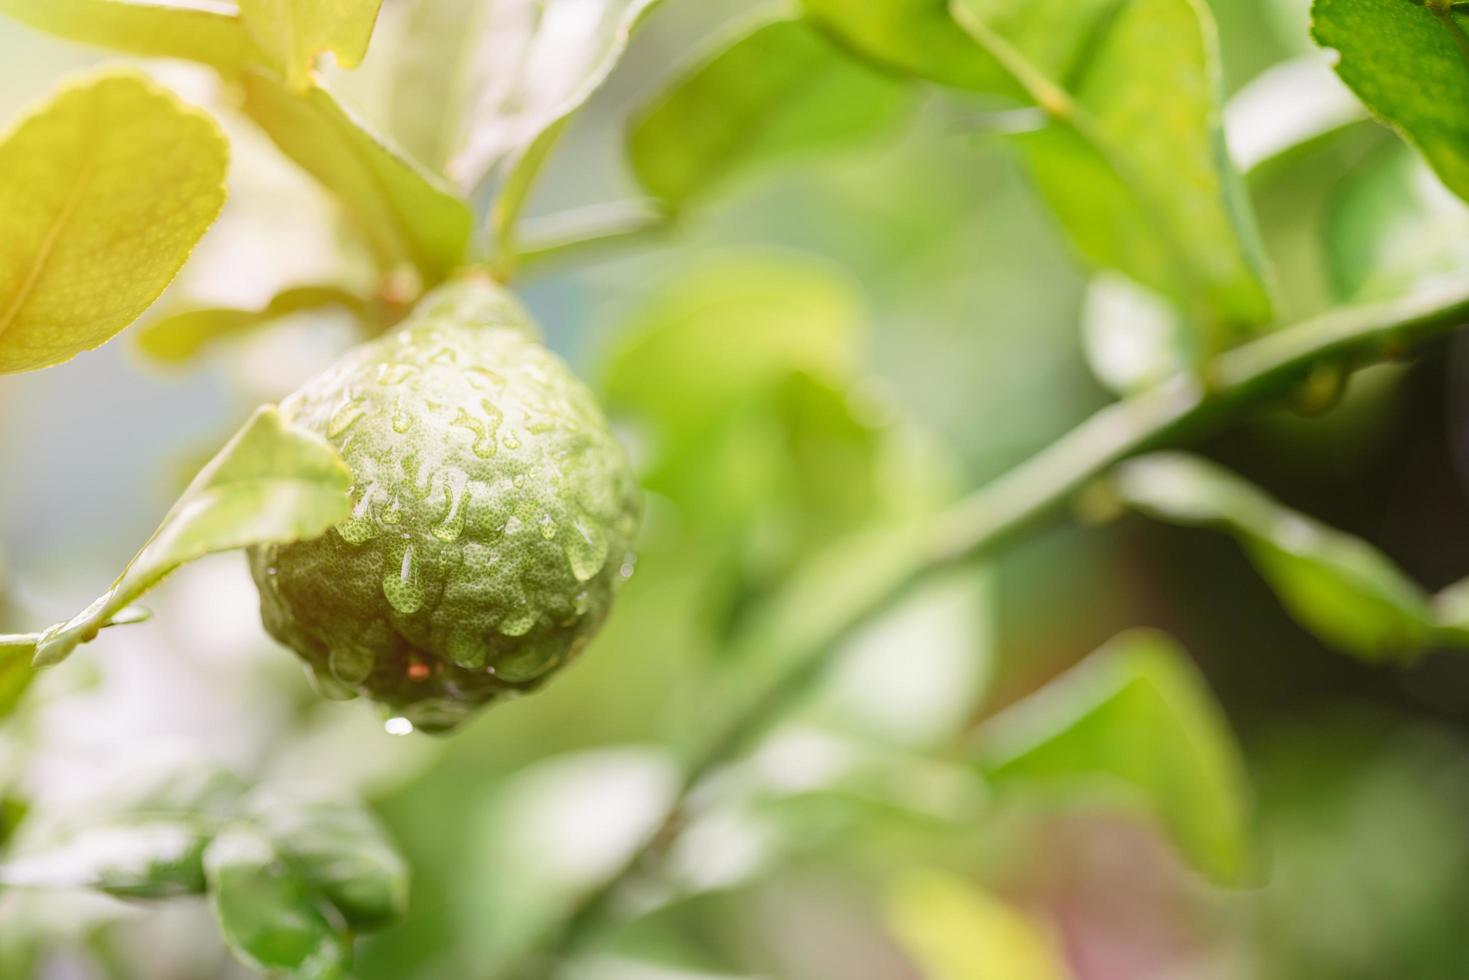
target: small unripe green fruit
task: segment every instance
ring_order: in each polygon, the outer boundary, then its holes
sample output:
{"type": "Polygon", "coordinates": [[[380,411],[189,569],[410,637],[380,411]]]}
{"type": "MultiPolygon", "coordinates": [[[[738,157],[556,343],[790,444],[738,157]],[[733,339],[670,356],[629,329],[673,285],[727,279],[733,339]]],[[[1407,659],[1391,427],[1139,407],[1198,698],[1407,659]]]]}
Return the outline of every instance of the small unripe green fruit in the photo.
{"type": "Polygon", "coordinates": [[[483,704],[536,687],[580,652],[606,617],[616,587],[628,576],[641,505],[634,474],[590,391],[541,343],[527,314],[509,294],[485,280],[450,282],[425,298],[401,329],[355,349],[282,403],[284,417],[329,439],[354,473],[352,517],[316,541],[252,548],[249,556],[267,630],[308,662],[325,693],[369,697],[426,731],[447,731],[483,704]]]}

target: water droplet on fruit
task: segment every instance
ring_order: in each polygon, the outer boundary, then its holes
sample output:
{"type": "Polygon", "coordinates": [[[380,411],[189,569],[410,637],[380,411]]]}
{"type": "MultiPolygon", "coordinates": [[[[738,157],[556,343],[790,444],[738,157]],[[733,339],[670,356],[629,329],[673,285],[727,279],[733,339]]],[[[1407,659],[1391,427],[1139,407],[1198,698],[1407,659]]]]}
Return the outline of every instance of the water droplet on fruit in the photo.
{"type": "Polygon", "coordinates": [[[554,521],[549,514],[542,516],[538,524],[539,530],[542,537],[547,540],[553,539],[556,534],[556,526],[554,521]]]}
{"type": "Polygon", "coordinates": [[[431,528],[431,533],[437,538],[447,543],[457,540],[462,533],[465,524],[464,501],[467,477],[462,471],[454,470],[451,475],[448,493],[449,507],[444,517],[431,528]]]}
{"type": "Polygon", "coordinates": [[[631,578],[635,571],[636,559],[634,555],[628,554],[624,559],[619,569],[619,574],[622,580],[626,580],[631,578]]]}
{"type": "Polygon", "coordinates": [[[390,605],[401,614],[408,615],[416,612],[422,607],[424,596],[413,548],[410,544],[404,549],[401,560],[396,567],[390,567],[385,570],[382,582],[383,592],[390,605]]]}
{"type": "Polygon", "coordinates": [[[413,418],[400,398],[395,404],[391,420],[391,424],[394,431],[400,434],[405,433],[412,427],[413,418]]]}
{"type": "Polygon", "coordinates": [[[387,719],[384,723],[384,729],[387,734],[395,736],[405,736],[414,732],[414,725],[408,718],[400,716],[396,716],[387,719]]]}
{"type": "Polygon", "coordinates": [[[583,590],[575,596],[574,607],[577,616],[585,615],[589,609],[591,600],[590,594],[588,590],[583,590]]]}
{"type": "Polygon", "coordinates": [[[506,449],[513,451],[521,447],[521,442],[514,432],[507,432],[501,440],[506,449]]]}
{"type": "Polygon", "coordinates": [[[365,681],[372,672],[374,661],[372,653],[362,648],[345,645],[332,648],[328,658],[328,665],[333,676],[345,684],[354,685],[365,681]]]}
{"type": "Polygon", "coordinates": [[[525,635],[535,624],[538,617],[535,611],[526,607],[508,615],[499,625],[499,632],[506,636],[514,637],[525,635]]]}
{"type": "Polygon", "coordinates": [[[337,438],[368,412],[366,402],[361,399],[352,399],[339,407],[328,422],[327,431],[328,438],[337,438]]]}
{"type": "Polygon", "coordinates": [[[582,518],[573,524],[573,534],[569,536],[565,549],[565,553],[574,576],[579,581],[587,581],[596,576],[605,563],[609,548],[606,538],[591,524],[582,518]]]}

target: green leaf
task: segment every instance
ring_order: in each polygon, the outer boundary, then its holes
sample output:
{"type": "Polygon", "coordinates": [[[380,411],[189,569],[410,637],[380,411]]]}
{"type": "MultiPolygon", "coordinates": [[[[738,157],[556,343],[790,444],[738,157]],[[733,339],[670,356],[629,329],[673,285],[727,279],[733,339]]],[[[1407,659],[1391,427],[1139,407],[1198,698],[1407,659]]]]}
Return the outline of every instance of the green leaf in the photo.
{"type": "Polygon", "coordinates": [[[287,863],[261,832],[245,827],[231,827],[220,834],[205,851],[204,864],[211,899],[221,932],[234,955],[252,969],[269,974],[286,973],[302,980],[342,977],[351,955],[348,939],[333,928],[311,887],[287,863]]]}
{"type": "Polygon", "coordinates": [[[1400,142],[1392,141],[1376,149],[1339,183],[1328,200],[1322,224],[1322,245],[1334,294],[1343,301],[1387,299],[1406,294],[1432,279],[1469,272],[1469,208],[1436,180],[1420,158],[1400,142]]]}
{"type": "Polygon", "coordinates": [[[273,63],[284,70],[288,85],[296,91],[304,91],[310,86],[316,61],[321,55],[331,53],[340,67],[355,68],[365,56],[382,0],[240,0],[240,19],[273,63]]]}
{"type": "Polygon", "coordinates": [[[44,850],[24,854],[0,865],[0,884],[16,887],[85,887],[123,898],[156,899],[204,892],[202,857],[209,835],[200,823],[181,816],[130,819],[86,828],[67,835],[44,850]]]}
{"type": "Polygon", "coordinates": [[[454,90],[452,80],[445,79],[446,98],[440,105],[459,109],[457,137],[447,165],[449,176],[465,189],[478,185],[503,163],[514,169],[519,159],[533,160],[544,150],[535,144],[551,140],[562,125],[601,86],[620,57],[637,23],[659,0],[488,0],[463,34],[475,53],[466,87],[454,90]]]}
{"type": "Polygon", "coordinates": [[[17,707],[35,676],[35,671],[30,662],[40,635],[2,635],[0,639],[0,720],[4,719],[17,707]]]}
{"type": "Polygon", "coordinates": [[[278,80],[260,71],[244,75],[245,109],[286,155],[315,177],[340,200],[384,271],[395,271],[406,265],[416,267],[426,284],[436,283],[465,261],[473,220],[465,202],[373,133],[326,90],[316,85],[298,94],[278,80]]]}
{"type": "Polygon", "coordinates": [[[1443,2],[1415,4],[1408,0],[1316,0],[1312,6],[1312,34],[1318,43],[1339,53],[1336,69],[1341,78],[1374,113],[1392,125],[1421,152],[1446,185],[1460,197],[1469,199],[1469,39],[1465,33],[1466,16],[1443,2]]]}
{"type": "Polygon", "coordinates": [[[833,43],[801,20],[778,19],[745,26],[676,80],[635,118],[628,137],[632,169],[644,187],[674,211],[735,175],[774,161],[848,145],[888,128],[907,106],[908,87],[847,58],[833,43]]]}
{"type": "Polygon", "coordinates": [[[1284,507],[1238,477],[1204,460],[1183,454],[1159,453],[1128,462],[1118,469],[1114,486],[1124,502],[1146,514],[1173,523],[1222,527],[1236,535],[1257,568],[1292,615],[1326,643],[1367,660],[1411,659],[1435,638],[1436,623],[1424,593],[1381,553],[1360,539],[1325,526],[1310,517],[1284,507]]]}
{"type": "Polygon", "coordinates": [[[1042,130],[1015,135],[1039,189],[1083,256],[1095,266],[1116,270],[1172,299],[1211,348],[1220,347],[1271,316],[1257,231],[1240,180],[1223,145],[1218,51],[1212,18],[1196,0],[1131,0],[1102,22],[1085,53],[1061,74],[1050,74],[996,27],[974,0],[956,0],[954,14],[973,39],[1001,62],[1055,121],[1042,130]]]}
{"type": "Polygon", "coordinates": [[[915,871],[904,874],[889,889],[885,903],[885,920],[901,947],[922,971],[922,976],[952,980],[1068,980],[1071,976],[1059,938],[1027,914],[964,878],[938,871],[915,871]]]}
{"type": "Polygon", "coordinates": [[[255,330],[291,314],[335,305],[358,315],[367,315],[367,305],[358,295],[339,287],[327,285],[310,285],[287,289],[275,295],[265,307],[253,310],[230,308],[203,308],[184,311],[150,322],[139,329],[138,346],[153,359],[169,364],[181,364],[193,359],[211,344],[255,330]]]}
{"type": "Polygon", "coordinates": [[[254,794],[248,805],[255,822],[292,865],[340,914],[354,931],[384,928],[407,912],[408,868],[374,816],[360,802],[328,787],[272,787],[254,794]]]}
{"type": "Polygon", "coordinates": [[[748,252],[731,253],[684,268],[650,296],[619,333],[618,346],[609,354],[602,388],[611,408],[654,419],[661,433],[700,431],[726,407],[799,371],[818,378],[842,378],[854,370],[862,307],[855,286],[831,266],[798,254],[748,252]]]}
{"type": "MultiPolygon", "coordinates": [[[[1024,99],[1025,90],[993,55],[977,46],[953,20],[947,0],[801,0],[806,15],[838,37],[850,49],[891,68],[954,87],[1024,99]]],[[[1084,49],[1086,40],[1107,5],[1103,0],[1063,3],[1058,0],[998,0],[987,5],[991,26],[1043,70],[1061,77],[1084,49]]]]}
{"type": "Polygon", "coordinates": [[[1249,81],[1232,96],[1224,110],[1230,153],[1241,171],[1253,179],[1287,165],[1319,145],[1368,119],[1364,108],[1319,56],[1313,55],[1276,64],[1249,81]]]}
{"type": "Polygon", "coordinates": [[[34,27],[71,40],[107,47],[145,57],[165,57],[195,60],[229,73],[265,59],[236,15],[225,7],[190,6],[134,0],[0,0],[0,12],[34,27]]]}
{"type": "Polygon", "coordinates": [[[174,277],[223,205],[229,152],[224,138],[210,118],[139,75],[127,72],[95,76],[67,86],[48,104],[28,117],[0,143],[0,222],[6,229],[6,260],[0,267],[0,373],[34,370],[63,362],[81,352],[101,345],[142,314],[174,277]]]}
{"type": "Polygon", "coordinates": [[[34,661],[40,667],[64,660],[80,643],[90,641],[113,616],[180,566],[207,554],[266,542],[281,543],[313,538],[349,517],[351,473],[333,448],[322,438],[284,423],[275,407],[262,408],[196,477],[140,552],[132,560],[110,590],[72,620],[48,629],[38,644],[34,661]]]}
{"type": "Polygon", "coordinates": [[[1120,635],[1078,667],[995,717],[980,730],[978,744],[981,764],[994,789],[1003,792],[1019,786],[1048,785],[1053,788],[1121,785],[1140,795],[1191,863],[1220,883],[1239,884],[1255,879],[1258,870],[1252,835],[1252,803],[1242,756],[1223,714],[1185,653],[1169,638],[1153,631],[1134,631],[1120,635]]]}

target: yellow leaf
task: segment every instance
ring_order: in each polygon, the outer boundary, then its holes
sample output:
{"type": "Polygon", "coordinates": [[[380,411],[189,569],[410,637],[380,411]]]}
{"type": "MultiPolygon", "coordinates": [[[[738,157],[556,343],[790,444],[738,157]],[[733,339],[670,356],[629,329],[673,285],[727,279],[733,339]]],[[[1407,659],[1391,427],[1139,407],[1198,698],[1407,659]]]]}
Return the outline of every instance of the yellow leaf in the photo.
{"type": "Polygon", "coordinates": [[[7,231],[0,249],[0,373],[34,370],[66,361],[80,352],[100,346],[142,314],[171,281],[224,203],[228,145],[212,119],[141,76],[129,72],[99,75],[67,87],[47,105],[26,119],[0,145],[0,225],[7,231]]]}
{"type": "Polygon", "coordinates": [[[887,920],[892,933],[927,980],[1068,980],[1072,976],[1054,938],[1024,913],[966,880],[937,872],[914,872],[899,880],[888,895],[887,920]]]}
{"type": "Polygon", "coordinates": [[[285,71],[290,88],[303,92],[310,84],[312,70],[317,57],[330,52],[342,67],[356,67],[365,56],[382,0],[240,0],[240,16],[247,29],[272,60],[285,71]]]}

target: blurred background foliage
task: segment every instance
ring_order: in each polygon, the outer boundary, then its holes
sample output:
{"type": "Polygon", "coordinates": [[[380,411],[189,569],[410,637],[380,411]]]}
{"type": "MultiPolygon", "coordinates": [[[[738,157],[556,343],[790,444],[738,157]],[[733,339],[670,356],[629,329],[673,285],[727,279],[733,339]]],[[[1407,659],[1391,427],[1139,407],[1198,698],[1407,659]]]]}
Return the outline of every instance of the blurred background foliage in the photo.
{"type": "MultiPolygon", "coordinates": [[[[610,873],[659,818],[676,785],[673,754],[707,735],[719,708],[764,668],[754,609],[808,577],[813,556],[856,533],[891,534],[1035,452],[1110,398],[1085,361],[1105,362],[1106,282],[1090,284],[1005,140],[983,131],[987,106],[928,91],[873,109],[873,137],[818,160],[790,159],[722,184],[675,233],[628,254],[547,269],[523,288],[553,347],[601,392],[646,479],[649,515],[635,574],[592,654],[542,695],[496,708],[450,741],[391,737],[369,705],[320,702],[291,658],[268,642],[239,556],[209,559],[156,594],[155,617],[47,674],[0,735],[0,841],[83,807],[108,775],[181,751],[253,777],[322,776],[361,790],[374,804],[414,870],[408,918],[363,943],[356,971],[366,980],[487,976],[553,925],[565,902],[610,873]]],[[[576,977],[1008,978],[1454,978],[1469,960],[1469,661],[1441,653],[1408,670],[1337,656],[1295,622],[1228,537],[1129,517],[1047,531],[982,568],[945,575],[864,630],[766,741],[705,786],[659,876],[640,882],[627,922],[573,964],[576,977]],[[960,747],[1006,729],[1004,710],[1130,627],[1161,627],[1188,650],[1245,748],[1265,863],[1254,889],[1214,887],[1179,855],[1217,861],[1236,776],[1225,757],[1168,754],[1167,738],[1207,745],[1217,731],[1174,727],[1148,691],[1198,692],[1152,634],[1132,634],[1089,674],[1065,678],[1093,708],[1073,744],[1080,753],[1151,711],[1131,793],[1008,793],[1007,771],[1064,769],[1075,758],[994,757],[982,784],[960,747]]],[[[62,369],[8,378],[0,390],[0,630],[29,628],[80,608],[151,528],[183,482],[258,401],[277,399],[332,360],[357,335],[348,311],[325,308],[219,343],[187,370],[167,370],[139,355],[138,330],[62,369]]],[[[1258,105],[1331,87],[1297,0],[1213,0],[1231,95],[1230,131],[1272,260],[1283,321],[1350,299],[1381,297],[1469,264],[1469,215],[1398,141],[1349,107],[1313,141],[1273,154],[1258,105]]],[[[1307,416],[1283,407],[1201,447],[1290,506],[1373,542],[1431,590],[1469,575],[1463,345],[1446,340],[1411,364],[1374,368],[1307,416]]],[[[321,192],[223,108],[233,147],[230,203],[159,311],[205,304],[259,308],[285,286],[371,277],[321,192]]],[[[0,891],[0,977],[190,979],[238,974],[198,905],[146,909],[67,891],[0,891]]],[[[652,17],[607,85],[572,126],[531,205],[532,217],[629,196],[624,125],[713,31],[755,5],[670,2],[652,17]]],[[[0,20],[0,117],[9,119],[101,54],[0,20]]],[[[337,81],[369,119],[388,118],[407,5],[388,0],[367,62],[337,81]]],[[[190,98],[213,105],[215,83],[191,67],[155,63],[150,69],[190,98]]],[[[1122,353],[1117,386],[1147,373],[1122,353]]]]}

